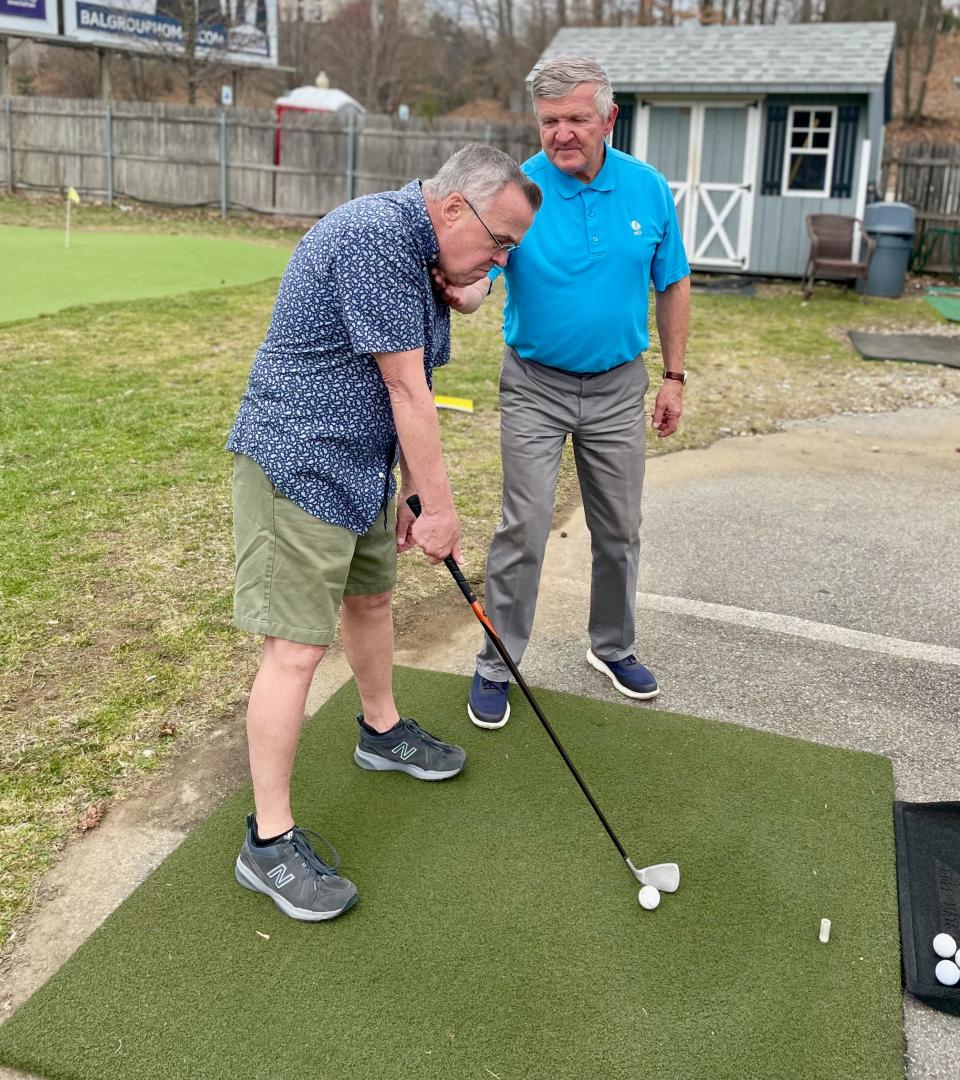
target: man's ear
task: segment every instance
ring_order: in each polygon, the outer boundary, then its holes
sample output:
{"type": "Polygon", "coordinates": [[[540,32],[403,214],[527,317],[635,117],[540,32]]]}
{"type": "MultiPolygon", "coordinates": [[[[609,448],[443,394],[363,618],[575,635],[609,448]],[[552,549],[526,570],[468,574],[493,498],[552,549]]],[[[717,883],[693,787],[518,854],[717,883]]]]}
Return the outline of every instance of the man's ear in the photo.
{"type": "Polygon", "coordinates": [[[619,112],[619,106],[615,103],[612,107],[604,126],[604,133],[606,137],[612,132],[619,112]]]}
{"type": "Polygon", "coordinates": [[[461,194],[457,192],[453,192],[444,199],[441,204],[441,216],[444,223],[448,225],[454,224],[462,215],[465,209],[465,203],[461,194]]]}

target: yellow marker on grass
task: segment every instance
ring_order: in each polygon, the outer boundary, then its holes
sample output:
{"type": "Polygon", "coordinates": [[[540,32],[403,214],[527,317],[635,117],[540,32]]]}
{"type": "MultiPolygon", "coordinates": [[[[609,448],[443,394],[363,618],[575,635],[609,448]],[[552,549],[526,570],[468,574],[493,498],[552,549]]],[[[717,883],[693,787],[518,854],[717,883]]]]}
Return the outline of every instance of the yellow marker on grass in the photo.
{"type": "Polygon", "coordinates": [[[444,409],[464,412],[472,414],[474,410],[473,401],[469,399],[449,396],[435,395],[435,404],[438,409],[444,409]]]}

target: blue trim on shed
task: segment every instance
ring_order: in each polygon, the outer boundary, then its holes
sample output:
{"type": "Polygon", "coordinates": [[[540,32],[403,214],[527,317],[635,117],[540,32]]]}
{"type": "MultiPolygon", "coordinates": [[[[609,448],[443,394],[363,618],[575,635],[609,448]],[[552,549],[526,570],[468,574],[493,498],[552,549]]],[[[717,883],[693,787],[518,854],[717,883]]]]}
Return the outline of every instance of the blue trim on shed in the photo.
{"type": "Polygon", "coordinates": [[[627,154],[633,154],[633,138],[635,115],[635,99],[631,97],[624,97],[617,100],[619,111],[612,134],[611,141],[614,148],[627,154]]]}
{"type": "Polygon", "coordinates": [[[860,119],[861,109],[859,105],[840,105],[838,109],[838,120],[833,167],[833,175],[831,179],[831,198],[849,198],[853,193],[853,186],[859,142],[857,136],[860,129],[860,119]]]}

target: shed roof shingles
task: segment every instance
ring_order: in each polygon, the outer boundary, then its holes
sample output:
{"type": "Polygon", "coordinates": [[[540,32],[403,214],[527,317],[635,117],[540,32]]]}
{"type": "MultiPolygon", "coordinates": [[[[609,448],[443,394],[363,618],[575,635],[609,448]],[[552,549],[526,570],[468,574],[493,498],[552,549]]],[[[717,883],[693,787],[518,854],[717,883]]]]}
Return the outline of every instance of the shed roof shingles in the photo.
{"type": "Polygon", "coordinates": [[[564,53],[589,56],[605,68],[615,89],[644,89],[652,91],[665,84],[704,88],[735,83],[745,89],[770,90],[788,86],[827,87],[834,85],[873,87],[883,83],[893,49],[895,24],[878,22],[729,27],[632,27],[610,28],[571,27],[560,29],[544,52],[541,61],[564,53]]]}

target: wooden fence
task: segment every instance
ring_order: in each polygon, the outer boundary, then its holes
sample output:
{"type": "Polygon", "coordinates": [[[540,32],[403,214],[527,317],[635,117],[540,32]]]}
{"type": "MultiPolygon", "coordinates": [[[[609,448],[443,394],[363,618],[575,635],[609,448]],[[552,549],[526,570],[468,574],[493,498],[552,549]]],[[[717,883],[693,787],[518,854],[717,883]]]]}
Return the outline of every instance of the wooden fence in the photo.
{"type": "Polygon", "coordinates": [[[4,98],[0,115],[0,181],[6,190],[61,192],[70,184],[81,194],[113,203],[115,197],[174,206],[214,206],[225,216],[231,208],[314,218],[355,196],[399,187],[416,177],[432,176],[449,155],[469,141],[496,144],[520,162],[540,148],[535,126],[458,120],[423,120],[374,115],[353,116],[285,113],[279,134],[280,164],[275,164],[279,123],[271,110],[201,108],[169,105],[32,98],[4,98]]]}
{"type": "Polygon", "coordinates": [[[952,271],[957,241],[949,230],[960,231],[960,146],[953,144],[924,144],[906,144],[884,161],[884,174],[881,189],[898,201],[912,205],[916,213],[916,234],[914,252],[926,250],[928,255],[924,269],[933,272],[952,271]]]}

